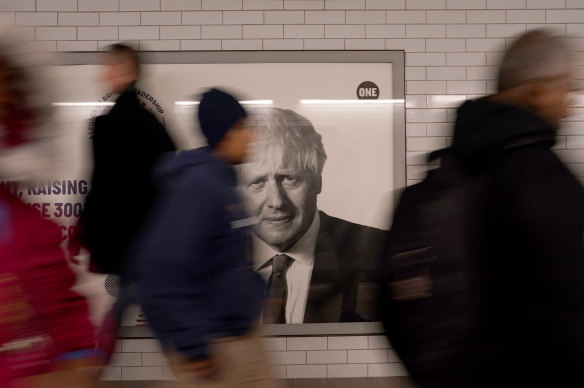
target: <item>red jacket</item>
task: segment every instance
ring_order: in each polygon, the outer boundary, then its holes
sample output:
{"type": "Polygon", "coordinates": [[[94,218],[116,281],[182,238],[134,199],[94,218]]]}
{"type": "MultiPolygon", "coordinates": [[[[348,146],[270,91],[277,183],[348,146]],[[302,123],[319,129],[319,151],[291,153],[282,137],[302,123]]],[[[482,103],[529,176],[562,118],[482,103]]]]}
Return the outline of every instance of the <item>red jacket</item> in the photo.
{"type": "Polygon", "coordinates": [[[65,256],[60,246],[61,238],[58,228],[53,222],[43,219],[34,211],[13,195],[0,188],[0,380],[5,388],[14,377],[41,373],[48,370],[54,360],[66,353],[93,348],[94,329],[89,321],[87,304],[84,298],[71,290],[76,280],[74,273],[68,267],[65,256]]]}

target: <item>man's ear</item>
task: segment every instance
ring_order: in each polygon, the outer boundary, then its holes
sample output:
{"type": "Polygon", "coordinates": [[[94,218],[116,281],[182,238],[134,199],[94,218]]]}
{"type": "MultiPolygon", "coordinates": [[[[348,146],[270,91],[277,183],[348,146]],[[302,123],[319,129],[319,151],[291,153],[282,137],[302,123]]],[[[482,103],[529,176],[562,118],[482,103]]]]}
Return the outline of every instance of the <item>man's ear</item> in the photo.
{"type": "Polygon", "coordinates": [[[546,93],[545,86],[540,82],[533,82],[524,86],[523,94],[523,98],[525,102],[527,109],[534,113],[538,114],[539,110],[541,106],[541,102],[542,96],[546,93]]]}
{"type": "Polygon", "coordinates": [[[322,190],[322,176],[319,174],[318,174],[313,177],[313,183],[316,194],[320,194],[322,190]]]}

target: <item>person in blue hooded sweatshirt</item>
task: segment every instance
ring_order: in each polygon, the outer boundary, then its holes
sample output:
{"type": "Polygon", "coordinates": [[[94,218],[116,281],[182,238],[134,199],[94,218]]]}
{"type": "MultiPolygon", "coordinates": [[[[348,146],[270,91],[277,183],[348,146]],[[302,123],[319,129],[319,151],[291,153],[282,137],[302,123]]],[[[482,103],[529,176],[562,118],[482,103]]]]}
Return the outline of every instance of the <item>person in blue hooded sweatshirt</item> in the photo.
{"type": "Polygon", "coordinates": [[[236,189],[236,176],[234,166],[242,163],[253,140],[253,133],[246,125],[247,113],[234,97],[218,89],[212,89],[203,94],[199,107],[198,116],[202,132],[207,139],[208,147],[183,151],[159,164],[155,178],[159,189],[158,200],[137,242],[133,261],[136,267],[138,297],[148,321],[169,357],[170,364],[179,382],[168,382],[183,387],[276,387],[276,383],[271,377],[269,364],[259,338],[254,328],[261,310],[264,293],[263,281],[246,256],[249,233],[247,216],[236,189]]]}

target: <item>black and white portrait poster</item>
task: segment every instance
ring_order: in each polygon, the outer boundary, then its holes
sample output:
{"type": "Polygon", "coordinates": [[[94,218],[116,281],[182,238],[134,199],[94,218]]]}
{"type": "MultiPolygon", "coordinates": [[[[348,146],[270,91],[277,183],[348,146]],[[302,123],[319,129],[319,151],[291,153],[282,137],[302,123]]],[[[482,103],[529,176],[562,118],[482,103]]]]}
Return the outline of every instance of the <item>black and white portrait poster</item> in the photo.
{"type": "MultiPolygon", "coordinates": [[[[195,120],[201,92],[211,87],[223,88],[238,98],[249,113],[248,124],[256,130],[257,140],[247,163],[237,168],[240,181],[239,190],[254,221],[251,249],[255,267],[267,282],[273,270],[276,256],[285,257],[283,267],[288,282],[284,316],[261,318],[267,323],[355,322],[374,320],[374,288],[371,277],[379,248],[389,224],[394,190],[394,97],[392,93],[392,65],[388,63],[215,63],[211,64],[143,64],[143,80],[137,86],[142,105],[163,123],[180,148],[187,149],[206,145],[195,120]]],[[[99,65],[51,66],[51,74],[59,86],[55,103],[68,168],[58,180],[65,190],[54,190],[41,200],[49,204],[46,214],[62,224],[64,240],[68,238],[82,208],[92,168],[90,150],[93,118],[111,107],[117,96],[106,89],[100,78],[104,68],[99,65]]],[[[106,289],[107,277],[85,273],[83,269],[77,269],[88,295],[101,295],[93,311],[96,317],[102,315],[116,293],[106,289]]],[[[141,321],[137,312],[124,323],[131,325],[141,321]]],[[[116,214],[111,214],[112,229],[116,222],[116,214]]],[[[31,201],[41,202],[38,196],[31,196],[31,201]]]]}

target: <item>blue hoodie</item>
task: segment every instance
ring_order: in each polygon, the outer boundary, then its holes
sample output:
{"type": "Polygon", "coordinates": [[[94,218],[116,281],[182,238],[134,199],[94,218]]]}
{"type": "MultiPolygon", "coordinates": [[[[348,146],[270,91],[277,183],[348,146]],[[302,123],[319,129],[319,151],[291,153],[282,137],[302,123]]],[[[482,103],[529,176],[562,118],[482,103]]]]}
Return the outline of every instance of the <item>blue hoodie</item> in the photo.
{"type": "Polygon", "coordinates": [[[258,316],[261,308],[264,286],[263,281],[246,258],[247,242],[249,231],[245,210],[236,189],[236,176],[233,168],[212,154],[210,148],[201,148],[182,152],[161,163],[156,178],[159,189],[159,198],[136,244],[134,262],[138,295],[148,322],[165,348],[177,350],[190,357],[207,357],[207,345],[211,339],[228,336],[240,336],[246,333],[258,316]]]}

